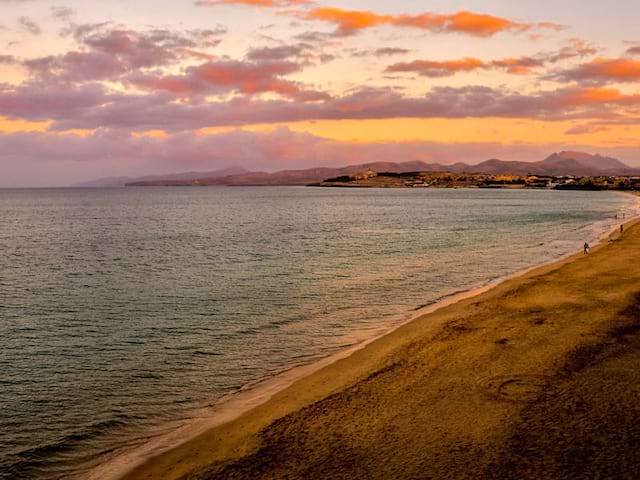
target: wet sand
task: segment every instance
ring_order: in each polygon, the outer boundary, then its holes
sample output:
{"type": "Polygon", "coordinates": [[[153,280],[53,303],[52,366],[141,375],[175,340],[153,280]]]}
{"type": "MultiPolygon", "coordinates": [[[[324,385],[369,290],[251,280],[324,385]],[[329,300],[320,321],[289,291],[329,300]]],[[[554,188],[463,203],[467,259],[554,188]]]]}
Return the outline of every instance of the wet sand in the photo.
{"type": "Polygon", "coordinates": [[[413,479],[506,478],[637,478],[640,466],[640,226],[628,224],[623,236],[592,250],[590,256],[580,254],[507,281],[490,290],[421,317],[295,383],[237,419],[207,431],[179,447],[150,460],[126,475],[125,479],[299,479],[408,478],[413,479]]]}

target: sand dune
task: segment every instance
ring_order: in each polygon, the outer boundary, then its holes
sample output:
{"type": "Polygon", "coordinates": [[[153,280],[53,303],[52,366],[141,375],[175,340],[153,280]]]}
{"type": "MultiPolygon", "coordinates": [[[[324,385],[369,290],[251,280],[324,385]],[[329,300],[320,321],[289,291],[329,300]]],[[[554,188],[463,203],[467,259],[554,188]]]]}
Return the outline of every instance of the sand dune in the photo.
{"type": "Polygon", "coordinates": [[[353,354],[303,379],[235,421],[216,428],[167,453],[153,459],[129,474],[126,479],[339,479],[582,478],[636,478],[640,469],[640,319],[640,226],[628,226],[624,235],[584,256],[579,255],[506,282],[485,293],[425,315],[353,354]]]}

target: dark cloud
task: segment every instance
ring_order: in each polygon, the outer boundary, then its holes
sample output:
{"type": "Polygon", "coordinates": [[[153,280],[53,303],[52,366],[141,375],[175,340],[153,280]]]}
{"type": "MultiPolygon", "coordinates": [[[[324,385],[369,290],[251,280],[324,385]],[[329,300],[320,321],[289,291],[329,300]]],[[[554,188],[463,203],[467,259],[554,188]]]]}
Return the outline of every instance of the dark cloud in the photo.
{"type": "Polygon", "coordinates": [[[472,57],[446,61],[418,60],[393,64],[386,68],[387,73],[415,73],[422,76],[434,78],[451,76],[461,72],[470,72],[486,70],[503,70],[508,73],[520,75],[532,73],[533,69],[538,69],[567,60],[589,56],[597,53],[596,49],[578,41],[555,52],[545,52],[532,56],[523,56],[487,61],[472,57]]]}
{"type": "Polygon", "coordinates": [[[50,10],[51,12],[51,16],[55,19],[64,22],[71,22],[76,15],[76,11],[72,8],[61,6],[52,6],[50,10]]]}
{"type": "Polygon", "coordinates": [[[308,31],[295,35],[293,38],[302,42],[312,43],[319,44],[324,43],[330,40],[332,40],[332,36],[324,32],[312,31],[308,31]]]}
{"type": "Polygon", "coordinates": [[[39,35],[43,32],[40,26],[37,22],[30,18],[25,16],[23,16],[18,18],[18,24],[21,29],[33,35],[39,35]]]}
{"type": "Polygon", "coordinates": [[[388,48],[380,48],[376,49],[373,51],[374,55],[379,56],[385,56],[402,55],[410,53],[410,50],[402,48],[386,47],[388,48]]]}
{"type": "Polygon", "coordinates": [[[631,46],[633,47],[629,47],[626,51],[626,55],[633,56],[640,56],[640,46],[631,46]]]}
{"type": "Polygon", "coordinates": [[[327,63],[335,59],[335,56],[324,52],[316,46],[308,43],[302,42],[290,45],[281,45],[273,47],[259,47],[250,49],[246,56],[248,60],[261,62],[290,60],[304,65],[309,65],[327,63]]]}
{"type": "Polygon", "coordinates": [[[300,43],[292,45],[284,45],[273,47],[259,47],[251,49],[247,54],[247,58],[252,61],[270,61],[291,60],[308,55],[313,48],[312,45],[305,43],[300,43]]]}
{"type": "Polygon", "coordinates": [[[640,82],[640,60],[626,57],[620,58],[597,58],[589,62],[551,74],[549,78],[566,82],[593,83],[598,84],[610,82],[640,82]]]}
{"type": "Polygon", "coordinates": [[[569,135],[584,135],[602,132],[610,131],[610,128],[603,125],[591,124],[580,124],[582,125],[577,125],[567,130],[565,133],[569,135]]]}
{"type": "Polygon", "coordinates": [[[386,48],[368,49],[348,49],[347,51],[351,56],[356,57],[370,57],[368,56],[377,57],[389,57],[394,56],[405,55],[411,52],[411,50],[403,48],[385,47],[386,48]]]}

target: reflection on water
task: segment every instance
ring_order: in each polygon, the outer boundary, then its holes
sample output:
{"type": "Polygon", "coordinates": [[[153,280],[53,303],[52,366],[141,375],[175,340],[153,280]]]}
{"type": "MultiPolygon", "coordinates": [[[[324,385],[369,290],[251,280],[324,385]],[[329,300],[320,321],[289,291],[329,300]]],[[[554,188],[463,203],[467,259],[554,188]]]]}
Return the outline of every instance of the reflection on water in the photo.
{"type": "Polygon", "coordinates": [[[464,288],[469,288],[576,249],[615,222],[614,215],[626,209],[628,218],[635,203],[631,197],[611,193],[462,190],[341,190],[290,188],[251,188],[155,189],[0,191],[0,467],[0,478],[56,478],[115,446],[138,441],[140,434],[153,426],[166,427],[193,407],[290,366],[322,356],[353,341],[353,333],[389,327],[407,312],[464,288]]]}

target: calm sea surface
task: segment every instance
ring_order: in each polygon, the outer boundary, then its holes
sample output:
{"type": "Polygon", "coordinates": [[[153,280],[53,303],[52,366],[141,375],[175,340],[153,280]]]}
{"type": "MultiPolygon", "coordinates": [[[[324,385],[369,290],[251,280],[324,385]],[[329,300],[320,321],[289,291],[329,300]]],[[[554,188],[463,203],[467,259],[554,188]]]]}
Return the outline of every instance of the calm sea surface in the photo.
{"type": "Polygon", "coordinates": [[[59,478],[80,470],[113,449],[140,442],[144,435],[161,432],[172,420],[183,418],[194,408],[293,365],[309,362],[401,321],[408,312],[453,293],[476,286],[577,249],[616,223],[615,214],[632,215],[637,205],[632,197],[614,193],[488,190],[342,190],[299,188],[159,188],[155,189],[102,189],[0,190],[0,479],[59,478]]]}

